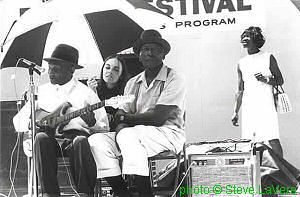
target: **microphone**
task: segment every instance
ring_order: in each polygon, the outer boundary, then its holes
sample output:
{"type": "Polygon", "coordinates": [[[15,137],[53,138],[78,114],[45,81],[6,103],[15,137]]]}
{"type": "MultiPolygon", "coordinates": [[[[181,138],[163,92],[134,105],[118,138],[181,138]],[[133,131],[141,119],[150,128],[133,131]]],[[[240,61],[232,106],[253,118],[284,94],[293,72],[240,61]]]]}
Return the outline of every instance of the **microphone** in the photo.
{"type": "Polygon", "coordinates": [[[35,63],[28,60],[24,58],[20,58],[21,61],[30,67],[34,68],[32,69],[35,70],[39,75],[44,72],[45,72],[46,69],[40,66],[35,63]]]}

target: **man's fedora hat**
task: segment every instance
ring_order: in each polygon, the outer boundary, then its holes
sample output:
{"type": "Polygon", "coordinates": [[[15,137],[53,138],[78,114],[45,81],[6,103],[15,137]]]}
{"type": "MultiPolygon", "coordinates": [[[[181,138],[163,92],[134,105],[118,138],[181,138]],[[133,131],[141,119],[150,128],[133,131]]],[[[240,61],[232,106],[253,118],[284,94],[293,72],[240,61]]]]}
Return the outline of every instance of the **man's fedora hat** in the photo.
{"type": "Polygon", "coordinates": [[[50,58],[45,58],[43,59],[49,63],[51,63],[60,65],[64,65],[73,66],[77,69],[79,69],[83,68],[82,66],[78,65],[78,63],[79,53],[77,49],[71,46],[64,44],[59,44],[54,50],[50,58]]]}
{"type": "Polygon", "coordinates": [[[170,45],[166,40],[162,38],[161,34],[157,31],[152,29],[148,30],[144,30],[141,34],[140,38],[135,42],[133,46],[133,50],[136,55],[139,55],[140,49],[144,44],[151,43],[155,43],[160,45],[164,48],[165,52],[165,54],[168,54],[170,50],[170,45]]]}

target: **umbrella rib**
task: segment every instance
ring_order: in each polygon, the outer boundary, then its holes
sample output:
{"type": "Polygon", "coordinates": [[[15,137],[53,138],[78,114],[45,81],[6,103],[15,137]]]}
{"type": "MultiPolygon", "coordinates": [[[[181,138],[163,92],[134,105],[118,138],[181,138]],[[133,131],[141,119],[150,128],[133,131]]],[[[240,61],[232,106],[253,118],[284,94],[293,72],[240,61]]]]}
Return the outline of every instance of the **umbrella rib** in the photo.
{"type": "Polygon", "coordinates": [[[8,37],[8,36],[12,29],[14,25],[17,21],[18,20],[14,20],[14,21],[11,26],[5,38],[1,44],[1,52],[3,52],[3,47],[6,43],[6,41],[8,37]]]}
{"type": "Polygon", "coordinates": [[[93,38],[96,45],[100,54],[101,57],[101,51],[96,39],[93,31],[88,20],[87,19],[85,14],[84,13],[84,17],[87,23],[93,38]]]}

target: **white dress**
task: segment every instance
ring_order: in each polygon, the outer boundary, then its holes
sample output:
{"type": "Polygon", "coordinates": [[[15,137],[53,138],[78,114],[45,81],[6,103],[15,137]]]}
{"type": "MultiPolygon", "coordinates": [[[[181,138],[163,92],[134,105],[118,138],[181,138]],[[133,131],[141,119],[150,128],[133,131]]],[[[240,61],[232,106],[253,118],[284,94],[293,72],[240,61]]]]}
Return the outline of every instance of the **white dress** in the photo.
{"type": "Polygon", "coordinates": [[[270,59],[271,53],[262,51],[255,54],[249,55],[242,58],[239,62],[240,69],[242,73],[242,77],[244,82],[244,91],[242,101],[242,139],[250,139],[256,141],[267,141],[273,139],[279,139],[279,133],[278,118],[274,103],[273,95],[272,90],[272,86],[259,81],[253,76],[257,73],[260,73],[265,76],[270,76],[272,75],[269,68],[270,66],[270,59]]]}

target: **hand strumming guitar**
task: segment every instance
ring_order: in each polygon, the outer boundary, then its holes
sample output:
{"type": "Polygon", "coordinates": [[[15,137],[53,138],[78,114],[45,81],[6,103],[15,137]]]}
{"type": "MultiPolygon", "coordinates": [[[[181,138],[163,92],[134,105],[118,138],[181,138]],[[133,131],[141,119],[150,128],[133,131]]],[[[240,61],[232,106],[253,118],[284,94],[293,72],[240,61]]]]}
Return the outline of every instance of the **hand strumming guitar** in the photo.
{"type": "MultiPolygon", "coordinates": [[[[60,116],[65,115],[67,111],[71,106],[72,108],[72,104],[68,102],[67,102],[63,104],[60,112],[60,116]]],[[[60,131],[64,128],[63,127],[67,125],[70,121],[70,120],[66,121],[65,121],[60,124],[57,130],[60,131]]]]}

